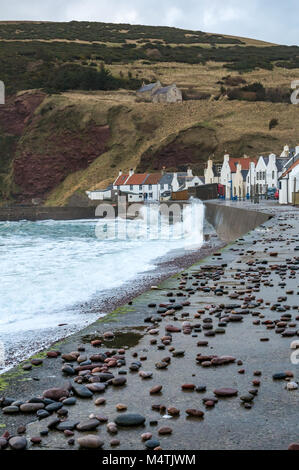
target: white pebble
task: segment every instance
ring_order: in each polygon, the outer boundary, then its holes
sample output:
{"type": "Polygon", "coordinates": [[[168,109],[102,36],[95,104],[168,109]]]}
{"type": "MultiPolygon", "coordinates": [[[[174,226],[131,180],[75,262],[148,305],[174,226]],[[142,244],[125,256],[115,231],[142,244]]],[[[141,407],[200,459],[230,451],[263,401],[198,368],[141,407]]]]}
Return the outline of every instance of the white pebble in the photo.
{"type": "Polygon", "coordinates": [[[288,384],[287,382],[287,387],[286,387],[289,391],[298,389],[298,384],[295,382],[289,382],[288,384]]]}

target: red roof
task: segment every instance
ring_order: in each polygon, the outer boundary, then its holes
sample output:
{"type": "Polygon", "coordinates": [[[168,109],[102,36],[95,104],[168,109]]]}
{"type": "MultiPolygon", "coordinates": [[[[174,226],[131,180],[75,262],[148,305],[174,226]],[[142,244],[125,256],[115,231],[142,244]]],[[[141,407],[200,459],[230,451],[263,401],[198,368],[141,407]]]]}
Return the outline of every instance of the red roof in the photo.
{"type": "Polygon", "coordinates": [[[120,175],[117,179],[114,184],[115,186],[119,186],[124,185],[126,181],[129,176],[128,174],[122,174],[124,175],[120,175]]]}
{"type": "Polygon", "coordinates": [[[148,175],[149,174],[133,174],[126,182],[125,184],[128,185],[140,185],[144,184],[145,181],[148,175]]]}
{"type": "Polygon", "coordinates": [[[256,166],[257,162],[257,159],[251,158],[232,158],[230,157],[229,161],[229,165],[232,173],[236,172],[237,167],[236,169],[238,163],[241,164],[242,168],[242,170],[249,170],[250,168],[250,164],[251,162],[255,163],[256,166]]]}
{"type": "Polygon", "coordinates": [[[160,173],[152,173],[154,174],[149,174],[145,182],[146,185],[154,185],[158,184],[161,178],[162,178],[162,174],[160,173]]]}

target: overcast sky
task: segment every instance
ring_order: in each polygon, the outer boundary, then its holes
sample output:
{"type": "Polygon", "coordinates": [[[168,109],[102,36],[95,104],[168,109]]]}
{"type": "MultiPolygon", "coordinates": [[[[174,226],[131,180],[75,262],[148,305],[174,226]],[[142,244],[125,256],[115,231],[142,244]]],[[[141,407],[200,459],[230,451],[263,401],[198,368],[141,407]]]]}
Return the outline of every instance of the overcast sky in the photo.
{"type": "Polygon", "coordinates": [[[80,20],[137,24],[174,26],[188,29],[227,34],[254,38],[282,44],[299,45],[298,23],[299,13],[299,0],[251,0],[247,2],[240,0],[9,0],[0,0],[0,20],[37,20],[60,21],[80,20]]]}

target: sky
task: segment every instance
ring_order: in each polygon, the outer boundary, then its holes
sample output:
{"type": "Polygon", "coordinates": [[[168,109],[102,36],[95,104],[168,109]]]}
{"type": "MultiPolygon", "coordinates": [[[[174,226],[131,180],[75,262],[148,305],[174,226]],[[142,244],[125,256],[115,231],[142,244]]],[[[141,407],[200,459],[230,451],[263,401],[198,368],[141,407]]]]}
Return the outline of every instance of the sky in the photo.
{"type": "Polygon", "coordinates": [[[298,25],[299,9],[299,0],[250,0],[245,2],[241,0],[87,0],[0,0],[0,20],[31,20],[64,21],[78,20],[138,24],[148,25],[173,26],[186,29],[248,37],[263,40],[280,44],[299,45],[298,25]]]}

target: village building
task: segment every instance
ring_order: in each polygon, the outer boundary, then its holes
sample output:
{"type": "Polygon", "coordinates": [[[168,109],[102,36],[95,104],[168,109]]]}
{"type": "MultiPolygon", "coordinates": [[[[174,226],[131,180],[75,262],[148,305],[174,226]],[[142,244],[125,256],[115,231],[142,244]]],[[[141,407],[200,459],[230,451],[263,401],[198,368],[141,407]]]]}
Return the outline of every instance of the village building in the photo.
{"type": "MultiPolygon", "coordinates": [[[[299,191],[299,152],[297,155],[291,158],[285,166],[282,174],[280,178],[279,199],[279,204],[286,204],[295,203],[295,196],[299,191]]],[[[298,201],[298,194],[296,197],[296,201],[298,201]]]]}
{"type": "Polygon", "coordinates": [[[204,172],[204,183],[207,184],[212,184],[219,183],[220,174],[222,166],[221,164],[215,164],[212,159],[208,159],[207,166],[204,172]]]}
{"type": "Polygon", "coordinates": [[[160,173],[147,173],[139,174],[131,170],[127,173],[120,172],[114,183],[104,190],[92,191],[87,191],[88,198],[95,200],[105,200],[116,194],[126,195],[129,202],[155,202],[165,198],[170,198],[171,194],[180,190],[184,190],[204,184],[204,180],[197,176],[194,176],[191,168],[188,168],[187,172],[180,172],[166,173],[164,170],[160,173]]]}
{"type": "Polygon", "coordinates": [[[251,162],[255,166],[258,160],[251,158],[247,157],[239,158],[232,158],[228,153],[224,157],[224,161],[221,170],[220,174],[219,183],[225,187],[225,199],[231,199],[234,197],[239,197],[239,192],[241,192],[244,198],[244,191],[246,192],[247,186],[248,175],[251,162]],[[243,179],[243,186],[239,184],[241,176],[243,179]],[[238,172],[238,175],[235,174],[238,172]]]}
{"type": "Polygon", "coordinates": [[[181,102],[183,101],[181,89],[180,91],[177,87],[176,84],[172,84],[172,85],[158,89],[153,93],[152,100],[155,103],[174,103],[181,102]]]}
{"type": "Polygon", "coordinates": [[[115,197],[117,192],[114,190],[112,184],[105,189],[101,189],[92,191],[86,191],[86,193],[90,200],[111,200],[115,197]]]}
{"type": "Polygon", "coordinates": [[[136,93],[138,100],[146,102],[161,103],[173,103],[182,102],[183,99],[181,90],[174,84],[164,87],[162,86],[160,80],[155,83],[150,84],[146,85],[144,84],[136,93]]]}
{"type": "Polygon", "coordinates": [[[155,82],[157,83],[146,84],[143,84],[141,88],[136,92],[138,98],[143,101],[152,102],[153,98],[153,95],[157,90],[162,88],[160,81],[155,82]]]}

